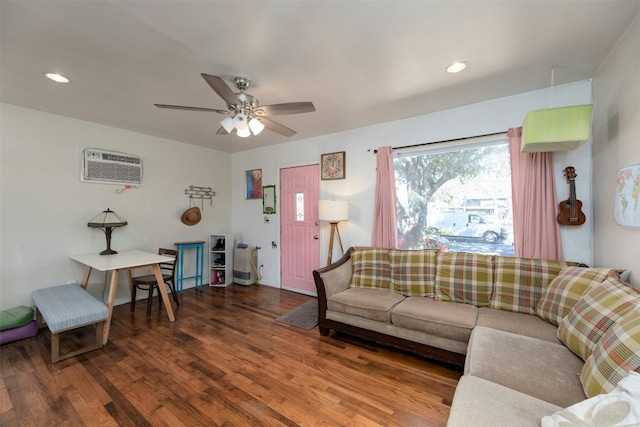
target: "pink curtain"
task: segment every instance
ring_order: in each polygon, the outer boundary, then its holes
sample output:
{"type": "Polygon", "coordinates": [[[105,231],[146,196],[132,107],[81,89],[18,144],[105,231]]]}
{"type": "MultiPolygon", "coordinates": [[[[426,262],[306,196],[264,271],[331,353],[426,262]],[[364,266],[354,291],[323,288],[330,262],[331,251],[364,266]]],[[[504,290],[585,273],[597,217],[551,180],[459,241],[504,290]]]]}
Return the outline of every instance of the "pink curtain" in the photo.
{"type": "Polygon", "coordinates": [[[381,147],[377,149],[377,164],[376,189],[374,211],[374,220],[372,238],[372,246],[380,248],[397,248],[397,233],[396,229],[397,225],[395,181],[393,162],[393,152],[392,147],[386,147],[381,147]]]}
{"type": "Polygon", "coordinates": [[[559,225],[557,221],[558,205],[555,188],[552,153],[520,153],[522,127],[508,129],[511,160],[512,191],[515,255],[520,257],[563,260],[562,246],[559,225]]]}

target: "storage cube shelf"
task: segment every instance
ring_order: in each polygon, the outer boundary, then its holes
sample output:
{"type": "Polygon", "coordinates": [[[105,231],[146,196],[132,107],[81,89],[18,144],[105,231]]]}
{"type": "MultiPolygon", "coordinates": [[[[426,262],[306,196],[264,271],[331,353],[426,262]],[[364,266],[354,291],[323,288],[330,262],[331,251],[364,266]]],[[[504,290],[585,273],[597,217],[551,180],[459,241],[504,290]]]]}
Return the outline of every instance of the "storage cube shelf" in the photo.
{"type": "Polygon", "coordinates": [[[209,282],[210,286],[225,287],[233,282],[233,250],[235,243],[233,234],[211,234],[209,240],[209,282]]]}

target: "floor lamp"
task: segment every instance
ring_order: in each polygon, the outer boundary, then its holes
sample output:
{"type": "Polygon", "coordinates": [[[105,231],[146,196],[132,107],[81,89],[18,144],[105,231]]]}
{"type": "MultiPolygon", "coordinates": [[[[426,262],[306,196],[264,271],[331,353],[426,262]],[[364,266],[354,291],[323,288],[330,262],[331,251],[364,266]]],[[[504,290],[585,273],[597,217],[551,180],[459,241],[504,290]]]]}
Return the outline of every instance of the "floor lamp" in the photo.
{"type": "Polygon", "coordinates": [[[329,222],[331,226],[330,233],[330,237],[328,250],[327,265],[331,264],[332,260],[333,247],[334,243],[334,235],[337,235],[338,240],[340,247],[341,253],[344,254],[344,251],[338,227],[338,222],[348,220],[349,214],[349,205],[347,200],[319,200],[318,208],[319,212],[318,217],[319,221],[325,221],[329,222]]]}

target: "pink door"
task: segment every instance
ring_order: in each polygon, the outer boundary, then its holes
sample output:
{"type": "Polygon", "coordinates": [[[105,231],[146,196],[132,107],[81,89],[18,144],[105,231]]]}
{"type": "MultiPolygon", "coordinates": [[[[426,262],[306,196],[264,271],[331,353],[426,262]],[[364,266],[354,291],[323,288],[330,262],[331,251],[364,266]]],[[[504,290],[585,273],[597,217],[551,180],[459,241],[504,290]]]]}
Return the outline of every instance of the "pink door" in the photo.
{"type": "Polygon", "coordinates": [[[319,165],[310,165],[299,167],[281,169],[280,176],[281,241],[281,288],[310,295],[317,295],[315,285],[313,280],[312,271],[320,267],[320,249],[318,215],[319,183],[319,165]]]}

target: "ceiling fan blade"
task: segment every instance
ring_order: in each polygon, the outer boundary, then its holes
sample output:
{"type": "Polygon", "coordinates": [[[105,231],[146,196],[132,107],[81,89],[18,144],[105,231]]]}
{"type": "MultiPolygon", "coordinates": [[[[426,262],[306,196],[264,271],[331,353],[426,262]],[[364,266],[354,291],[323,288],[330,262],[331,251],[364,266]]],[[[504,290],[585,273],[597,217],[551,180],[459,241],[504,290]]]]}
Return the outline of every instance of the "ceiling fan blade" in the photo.
{"type": "Polygon", "coordinates": [[[180,106],[174,105],[158,104],[154,104],[157,108],[171,109],[186,110],[191,111],[214,112],[221,114],[230,114],[230,111],[217,109],[204,108],[200,107],[180,106]]]}
{"type": "Polygon", "coordinates": [[[261,117],[260,120],[265,126],[268,129],[275,132],[288,137],[295,135],[297,132],[281,124],[263,117],[261,117]]]}
{"type": "Polygon", "coordinates": [[[280,115],[284,115],[304,113],[316,111],[312,102],[292,102],[290,103],[286,103],[267,105],[258,107],[255,111],[255,113],[261,116],[280,115]]]}
{"type": "Polygon", "coordinates": [[[217,76],[210,75],[204,73],[200,74],[211,87],[229,106],[238,104],[238,99],[236,95],[229,86],[225,83],[223,79],[217,76]]]}

